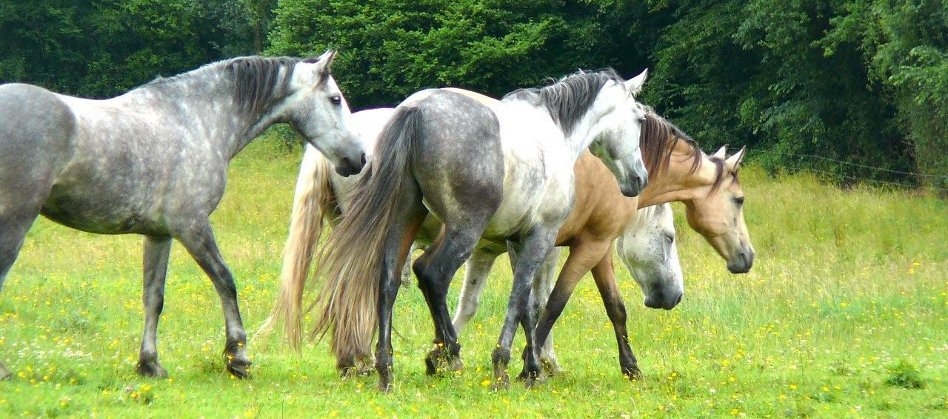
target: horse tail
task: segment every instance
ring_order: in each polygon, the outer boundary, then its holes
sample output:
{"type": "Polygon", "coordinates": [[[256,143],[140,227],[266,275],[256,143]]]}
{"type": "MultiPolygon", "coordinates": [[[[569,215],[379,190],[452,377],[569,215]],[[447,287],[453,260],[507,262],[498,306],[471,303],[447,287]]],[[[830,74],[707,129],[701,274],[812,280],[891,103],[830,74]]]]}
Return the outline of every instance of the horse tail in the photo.
{"type": "MultiPolygon", "coordinates": [[[[312,334],[321,336],[331,331],[331,348],[337,360],[337,368],[344,369],[372,359],[371,344],[377,327],[379,290],[387,237],[405,215],[399,211],[407,204],[421,206],[421,194],[410,170],[410,160],[413,153],[414,141],[420,131],[421,113],[416,107],[400,107],[378,137],[378,143],[373,159],[351,192],[348,208],[317,257],[316,275],[325,279],[314,303],[318,319],[312,334]]],[[[390,267],[396,274],[401,267],[396,261],[396,266],[390,267]]]]}
{"type": "Polygon", "coordinates": [[[316,246],[319,241],[323,228],[323,218],[337,215],[337,198],[330,182],[332,168],[328,160],[314,148],[307,147],[301,165],[297,181],[288,236],[283,253],[283,263],[280,278],[280,290],[270,314],[258,331],[257,335],[267,335],[282,320],[284,327],[284,335],[291,348],[298,351],[301,345],[302,300],[305,284],[316,246]]]}

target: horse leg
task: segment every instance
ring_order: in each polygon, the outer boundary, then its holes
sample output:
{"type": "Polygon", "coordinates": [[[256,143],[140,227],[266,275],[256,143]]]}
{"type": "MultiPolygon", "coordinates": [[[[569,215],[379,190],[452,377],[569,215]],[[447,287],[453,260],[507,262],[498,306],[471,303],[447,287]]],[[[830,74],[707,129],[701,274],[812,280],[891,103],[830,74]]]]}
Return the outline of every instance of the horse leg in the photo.
{"type": "Polygon", "coordinates": [[[154,377],[167,377],[167,371],[159,364],[156,344],[157,336],[157,328],[163,305],[167,269],[171,245],[171,237],[145,237],[144,244],[143,270],[144,276],[142,297],[145,316],[144,328],[137,371],[140,375],[154,377]]]}
{"type": "Polygon", "coordinates": [[[441,236],[431,248],[414,263],[413,269],[418,279],[418,285],[424,296],[434,323],[435,335],[434,342],[435,348],[425,357],[426,373],[432,375],[442,370],[460,370],[463,366],[460,359],[460,346],[458,342],[457,333],[451,321],[446,302],[447,292],[454,274],[471,255],[486,224],[486,220],[478,225],[459,228],[446,226],[441,236]]]}
{"type": "Polygon", "coordinates": [[[479,300],[484,288],[488,274],[498,255],[483,249],[476,249],[466,263],[466,268],[464,281],[458,298],[458,302],[452,322],[456,332],[460,335],[465,327],[467,322],[475,315],[479,305],[479,300]]]}
{"type": "Polygon", "coordinates": [[[559,275],[536,327],[536,339],[541,342],[547,339],[553,326],[560,315],[579,281],[595,264],[610,247],[609,242],[593,241],[578,239],[570,246],[570,252],[559,275]]]}
{"type": "MultiPolygon", "coordinates": [[[[533,284],[533,294],[537,307],[536,311],[538,319],[542,313],[542,309],[546,306],[555,284],[556,272],[559,261],[560,250],[556,247],[540,266],[533,284]]],[[[549,374],[554,374],[561,371],[554,351],[552,334],[551,331],[543,341],[537,341],[541,344],[539,356],[541,364],[545,372],[549,374]]]]}
{"type": "MultiPolygon", "coordinates": [[[[17,256],[24,242],[28,230],[38,215],[38,207],[34,209],[24,207],[9,209],[5,212],[0,212],[0,291],[2,291],[5,279],[17,256]]],[[[13,375],[11,373],[1,361],[0,363],[0,381],[8,379],[13,375]]]]}
{"type": "Polygon", "coordinates": [[[611,246],[603,259],[593,267],[592,274],[602,299],[608,316],[613,326],[617,341],[619,353],[619,361],[622,374],[630,379],[636,379],[641,377],[641,372],[637,365],[637,361],[629,344],[626,326],[627,316],[625,307],[617,286],[615,278],[611,246]]]}
{"type": "MultiPolygon", "coordinates": [[[[560,253],[558,248],[554,248],[543,262],[538,270],[533,283],[532,293],[534,303],[531,307],[537,318],[540,318],[542,308],[546,306],[555,283],[556,270],[558,266],[560,253]]],[[[561,371],[553,347],[553,341],[552,334],[549,334],[546,339],[542,341],[539,353],[539,357],[541,365],[544,371],[551,375],[561,371]]],[[[510,251],[508,254],[512,266],[515,266],[517,259],[517,251],[510,251]]]]}
{"type": "Polygon", "coordinates": [[[557,231],[552,229],[538,228],[518,242],[508,242],[512,252],[516,252],[516,260],[513,283],[503,327],[497,345],[492,354],[495,389],[509,387],[509,378],[506,371],[510,358],[511,347],[518,323],[523,327],[525,335],[525,347],[523,353],[524,366],[519,378],[523,379],[526,386],[531,386],[539,376],[541,368],[536,351],[536,338],[535,334],[536,314],[532,308],[533,302],[531,287],[538,269],[553,248],[557,231]]]}
{"type": "Polygon", "coordinates": [[[225,321],[225,331],[226,337],[224,354],[228,372],[239,378],[249,377],[248,367],[252,364],[246,354],[246,333],[243,326],[239,310],[234,280],[221,255],[208,222],[205,219],[178,237],[180,241],[211,280],[221,300],[225,321]]]}
{"type": "Polygon", "coordinates": [[[417,191],[403,191],[403,204],[396,209],[396,213],[407,214],[400,220],[394,221],[383,243],[384,252],[382,258],[379,286],[379,297],[377,305],[379,335],[376,348],[376,360],[375,367],[379,377],[379,390],[385,392],[391,389],[393,366],[392,329],[392,319],[394,303],[401,283],[399,277],[409,256],[414,239],[427,213],[420,199],[420,195],[416,196],[408,194],[417,194],[417,191]]]}

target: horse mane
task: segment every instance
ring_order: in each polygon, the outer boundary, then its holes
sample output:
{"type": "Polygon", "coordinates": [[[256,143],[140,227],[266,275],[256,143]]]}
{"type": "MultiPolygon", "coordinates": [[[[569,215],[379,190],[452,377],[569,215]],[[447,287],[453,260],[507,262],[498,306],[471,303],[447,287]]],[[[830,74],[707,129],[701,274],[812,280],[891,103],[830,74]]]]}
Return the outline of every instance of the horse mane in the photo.
{"type": "MultiPolygon", "coordinates": [[[[214,62],[203,66],[197,69],[167,78],[159,77],[142,87],[160,87],[165,85],[195,78],[202,74],[213,73],[223,73],[234,82],[234,100],[242,111],[251,115],[257,115],[277,101],[285,97],[295,63],[302,62],[314,62],[318,58],[310,58],[303,60],[292,57],[277,57],[245,56],[214,62]]],[[[324,77],[319,83],[326,82],[324,77]]]]}
{"type": "MultiPolygon", "coordinates": [[[[643,160],[649,173],[662,173],[667,169],[672,153],[680,140],[690,146],[692,163],[689,169],[689,174],[696,172],[702,163],[701,155],[703,154],[697,141],[671,122],[656,113],[649,107],[642,125],[640,145],[643,160]]],[[[723,182],[725,173],[725,160],[712,155],[707,159],[716,166],[715,178],[710,193],[714,193],[723,182]]]]}
{"type": "Polygon", "coordinates": [[[649,173],[662,173],[667,169],[672,152],[680,141],[685,143],[692,149],[689,157],[694,161],[688,173],[694,173],[702,163],[700,157],[702,152],[696,141],[682,130],[672,123],[648,108],[642,125],[640,137],[640,147],[643,160],[649,173]]]}
{"type": "Polygon", "coordinates": [[[600,71],[580,71],[562,78],[557,82],[541,88],[524,88],[513,91],[504,96],[503,100],[510,99],[527,101],[536,105],[545,106],[554,122],[558,124],[567,136],[592,105],[602,87],[610,80],[620,83],[625,82],[613,69],[608,68],[600,71]]]}

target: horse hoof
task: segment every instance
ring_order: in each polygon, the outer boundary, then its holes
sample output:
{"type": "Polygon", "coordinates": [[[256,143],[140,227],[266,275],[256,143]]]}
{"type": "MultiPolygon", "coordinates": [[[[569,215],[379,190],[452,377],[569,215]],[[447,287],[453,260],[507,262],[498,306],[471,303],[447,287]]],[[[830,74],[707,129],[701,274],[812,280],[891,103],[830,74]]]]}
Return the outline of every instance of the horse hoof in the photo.
{"type": "Polygon", "coordinates": [[[539,372],[531,372],[523,371],[517,377],[518,381],[522,381],[526,388],[531,388],[537,384],[542,383],[543,375],[539,372]]]}
{"type": "Polygon", "coordinates": [[[136,372],[140,375],[145,377],[158,378],[167,378],[168,374],[166,370],[156,361],[139,361],[136,368],[136,372]]]}
{"type": "Polygon", "coordinates": [[[623,374],[629,381],[635,381],[641,379],[643,375],[641,371],[636,367],[632,367],[634,368],[624,369],[623,374]]]}
{"type": "Polygon", "coordinates": [[[493,391],[504,391],[508,390],[510,386],[509,377],[505,374],[500,377],[495,377],[495,378],[491,387],[493,391]]]}
{"type": "Polygon", "coordinates": [[[248,360],[243,360],[235,359],[227,363],[227,371],[231,374],[237,378],[241,379],[250,378],[249,368],[252,364],[252,362],[248,360]]]}
{"type": "Polygon", "coordinates": [[[447,353],[444,349],[439,347],[429,352],[425,359],[426,373],[428,376],[439,374],[446,372],[457,372],[463,370],[463,362],[459,356],[453,356],[447,353]]]}
{"type": "Polygon", "coordinates": [[[558,364],[555,360],[541,359],[540,361],[541,369],[542,373],[552,376],[557,374],[561,372],[562,370],[558,364]]]}

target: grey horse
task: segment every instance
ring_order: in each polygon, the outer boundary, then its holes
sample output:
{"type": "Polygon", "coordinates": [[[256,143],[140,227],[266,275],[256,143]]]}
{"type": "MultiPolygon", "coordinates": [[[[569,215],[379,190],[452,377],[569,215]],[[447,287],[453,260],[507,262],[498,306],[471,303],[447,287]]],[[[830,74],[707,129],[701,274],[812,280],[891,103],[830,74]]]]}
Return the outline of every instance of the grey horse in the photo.
{"type": "MultiPolygon", "coordinates": [[[[61,95],[36,86],[15,83],[0,86],[0,289],[33,222],[40,214],[64,226],[99,234],[139,234],[144,236],[144,329],[137,370],[143,376],[167,377],[167,372],[158,361],[156,342],[157,325],[163,305],[166,274],[172,238],[180,242],[210,278],[221,300],[226,326],[225,358],[227,370],[238,377],[245,377],[251,363],[246,354],[246,336],[239,311],[234,280],[219,251],[208,219],[224,194],[228,162],[263,130],[275,123],[289,123],[311,144],[330,157],[340,175],[359,173],[365,161],[363,148],[348,129],[349,107],[329,71],[335,52],[330,51],[315,59],[244,57],[216,62],[171,78],[160,78],[112,99],[92,100],[61,95]]],[[[10,377],[9,371],[0,363],[0,378],[10,377]]]]}

